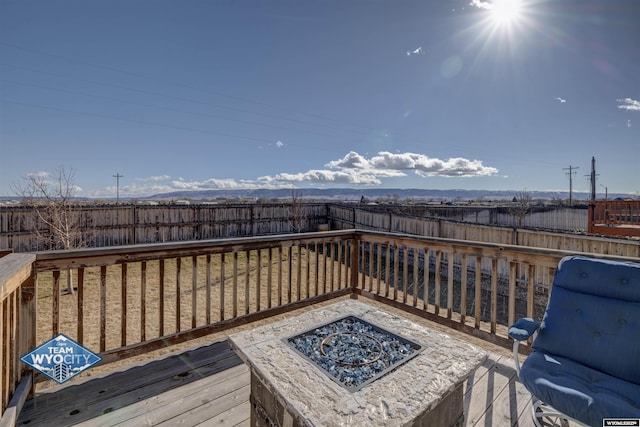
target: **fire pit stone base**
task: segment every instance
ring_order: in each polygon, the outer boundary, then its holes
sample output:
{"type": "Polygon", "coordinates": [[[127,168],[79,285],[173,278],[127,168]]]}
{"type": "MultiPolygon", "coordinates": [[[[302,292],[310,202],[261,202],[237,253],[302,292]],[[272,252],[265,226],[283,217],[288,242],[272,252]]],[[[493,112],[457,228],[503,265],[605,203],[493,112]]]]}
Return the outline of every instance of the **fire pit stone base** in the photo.
{"type": "Polygon", "coordinates": [[[412,322],[407,319],[356,300],[345,300],[285,319],[231,335],[228,342],[251,369],[251,426],[314,426],[337,425],[395,426],[442,426],[456,427],[464,425],[463,402],[464,381],[483,363],[487,356],[482,349],[412,322]],[[415,357],[357,390],[348,390],[327,376],[320,368],[304,357],[287,342],[289,338],[342,318],[346,316],[354,316],[417,344],[422,349],[415,357]]]}

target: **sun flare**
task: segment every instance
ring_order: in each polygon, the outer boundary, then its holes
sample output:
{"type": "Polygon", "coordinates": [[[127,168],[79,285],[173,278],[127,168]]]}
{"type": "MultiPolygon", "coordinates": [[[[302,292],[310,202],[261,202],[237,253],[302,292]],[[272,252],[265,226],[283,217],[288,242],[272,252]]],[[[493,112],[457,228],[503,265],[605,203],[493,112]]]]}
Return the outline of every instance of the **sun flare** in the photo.
{"type": "Polygon", "coordinates": [[[475,6],[486,11],[488,14],[487,19],[495,26],[508,26],[514,24],[523,18],[524,12],[524,0],[472,0],[471,5],[475,6]]]}
{"type": "Polygon", "coordinates": [[[522,8],[522,4],[521,0],[494,0],[489,8],[491,15],[491,19],[498,25],[507,25],[512,23],[521,18],[522,8]]]}

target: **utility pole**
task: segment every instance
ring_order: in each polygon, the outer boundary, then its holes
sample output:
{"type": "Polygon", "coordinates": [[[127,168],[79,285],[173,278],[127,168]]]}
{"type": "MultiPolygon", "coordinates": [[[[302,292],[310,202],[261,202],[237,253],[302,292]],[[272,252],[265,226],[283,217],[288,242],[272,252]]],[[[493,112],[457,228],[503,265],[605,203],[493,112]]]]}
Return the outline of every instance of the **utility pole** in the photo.
{"type": "Polygon", "coordinates": [[[569,204],[571,207],[573,203],[572,199],[573,183],[572,185],[573,179],[573,175],[576,174],[575,170],[580,168],[579,167],[571,166],[571,165],[567,168],[563,168],[563,170],[567,170],[570,171],[566,174],[569,176],[570,189],[569,190],[569,204]]]}
{"type": "Polygon", "coordinates": [[[591,200],[594,201],[596,200],[596,180],[595,161],[595,157],[592,157],[591,179],[591,200]]]}
{"type": "Polygon", "coordinates": [[[603,187],[604,189],[605,187],[605,201],[609,200],[608,199],[608,187],[602,184],[599,185],[603,187]]]}
{"type": "Polygon", "coordinates": [[[591,201],[594,202],[596,201],[596,177],[600,175],[596,173],[595,163],[595,157],[592,157],[592,161],[591,172],[589,175],[584,175],[588,177],[589,177],[590,181],[591,189],[591,201]]]}
{"type": "Polygon", "coordinates": [[[125,176],[118,174],[120,173],[116,173],[116,175],[112,175],[115,179],[116,177],[117,196],[117,200],[116,203],[118,206],[119,202],[119,182],[120,178],[124,177],[125,176]]]}

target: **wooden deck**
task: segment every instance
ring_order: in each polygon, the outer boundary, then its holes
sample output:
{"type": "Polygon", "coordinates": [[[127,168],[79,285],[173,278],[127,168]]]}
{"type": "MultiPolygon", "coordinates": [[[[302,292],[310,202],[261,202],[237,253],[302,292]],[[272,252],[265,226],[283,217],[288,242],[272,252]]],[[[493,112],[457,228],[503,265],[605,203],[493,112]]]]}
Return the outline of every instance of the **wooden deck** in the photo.
{"type": "MultiPolygon", "coordinates": [[[[149,425],[158,426],[174,425],[193,426],[249,426],[249,409],[250,377],[248,369],[230,348],[227,341],[220,341],[210,345],[137,366],[99,378],[90,379],[75,385],[62,386],[41,393],[26,403],[20,415],[17,425],[24,426],[56,425],[113,426],[149,425]]],[[[531,396],[517,380],[513,360],[505,354],[490,352],[489,358],[465,384],[464,406],[466,426],[490,427],[495,426],[533,426],[530,414],[531,396]]]]}

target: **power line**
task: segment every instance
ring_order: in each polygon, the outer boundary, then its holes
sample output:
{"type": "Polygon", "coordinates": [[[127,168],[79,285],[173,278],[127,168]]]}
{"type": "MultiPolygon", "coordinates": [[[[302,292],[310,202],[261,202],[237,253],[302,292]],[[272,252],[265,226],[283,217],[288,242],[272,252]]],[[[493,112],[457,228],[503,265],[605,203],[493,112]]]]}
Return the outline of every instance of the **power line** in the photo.
{"type": "MultiPolygon", "coordinates": [[[[164,106],[135,102],[102,95],[90,94],[82,92],[27,83],[4,79],[0,79],[0,82],[4,82],[13,84],[58,92],[67,94],[100,99],[131,105],[163,110],[176,112],[189,115],[211,118],[215,118],[227,121],[265,127],[313,135],[343,140],[346,140],[338,136],[319,132],[293,128],[284,126],[241,119],[227,117],[218,115],[164,106]]],[[[355,139],[351,141],[357,142],[355,139]]]]}
{"type": "Polygon", "coordinates": [[[248,110],[210,102],[197,100],[192,98],[171,95],[112,83],[107,83],[90,79],[65,75],[18,65],[5,63],[0,63],[0,66],[10,67],[36,73],[48,75],[107,87],[120,89],[140,93],[149,96],[163,97],[168,99],[193,103],[245,114],[250,114],[264,117],[318,127],[350,132],[362,135],[364,131],[358,131],[350,129],[318,123],[267,113],[248,110]]]}
{"type": "MultiPolygon", "coordinates": [[[[71,110],[69,109],[23,102],[0,98],[0,103],[6,103],[61,112],[71,114],[75,114],[87,116],[120,121],[141,125],[167,128],[210,135],[222,136],[222,137],[253,141],[271,144],[273,140],[264,138],[260,138],[201,129],[190,127],[174,125],[166,123],[157,122],[142,120],[84,111],[71,110]]],[[[333,153],[337,153],[337,150],[327,149],[322,145],[312,145],[314,144],[304,145],[298,144],[297,147],[306,150],[313,150],[333,153]]]]}
{"type": "Polygon", "coordinates": [[[573,188],[573,175],[577,174],[576,173],[575,170],[580,168],[578,167],[569,165],[569,167],[567,168],[563,168],[563,170],[568,170],[567,174],[569,177],[570,188],[569,189],[569,205],[572,206],[573,204],[572,194],[573,188]]]}
{"type": "MultiPolygon", "coordinates": [[[[352,128],[359,128],[361,133],[369,130],[368,126],[350,123],[334,118],[277,105],[226,93],[179,82],[171,81],[124,70],[110,66],[83,61],[73,58],[41,51],[0,41],[0,45],[4,45],[12,48],[26,51],[34,54],[52,57],[65,61],[107,70],[142,79],[146,81],[153,80],[163,84],[167,84],[178,87],[181,87],[200,92],[204,92],[219,96],[237,100],[246,103],[253,104],[295,113],[295,114],[332,122],[348,126],[352,128]]],[[[340,128],[345,131],[355,131],[354,129],[350,129],[340,128]]],[[[325,124],[321,126],[329,126],[325,124]]]]}

